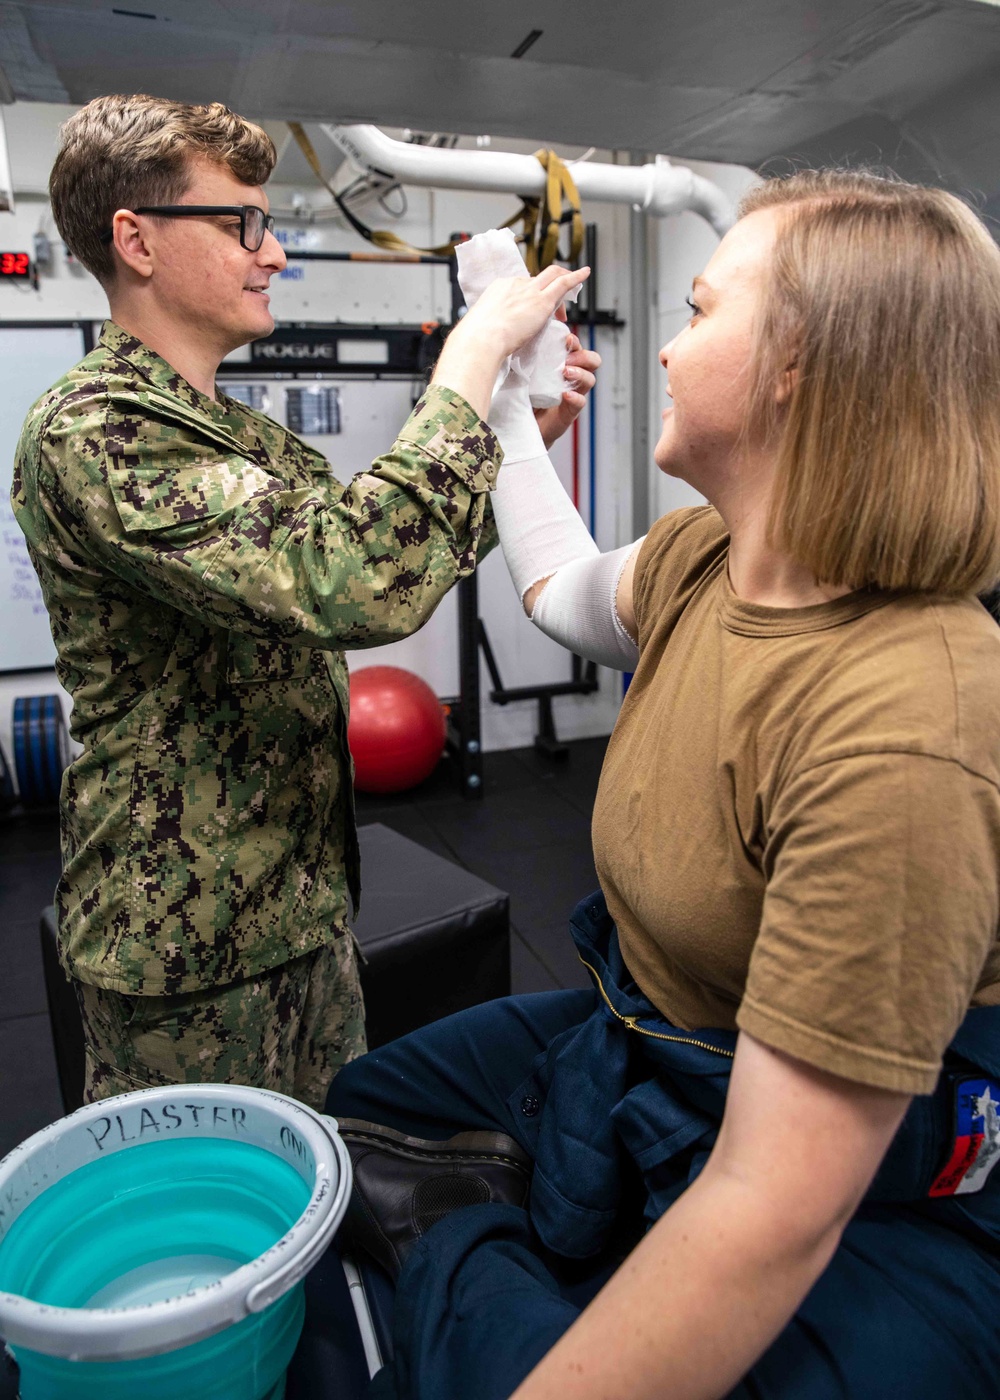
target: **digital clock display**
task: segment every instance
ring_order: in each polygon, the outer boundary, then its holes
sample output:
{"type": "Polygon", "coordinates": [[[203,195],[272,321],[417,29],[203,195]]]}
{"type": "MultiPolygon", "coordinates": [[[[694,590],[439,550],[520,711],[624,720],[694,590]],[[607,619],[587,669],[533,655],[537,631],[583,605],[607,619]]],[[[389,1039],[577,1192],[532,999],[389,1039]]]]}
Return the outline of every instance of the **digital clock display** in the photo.
{"type": "Polygon", "coordinates": [[[0,252],[0,277],[7,278],[29,280],[31,275],[31,268],[30,255],[25,252],[0,252]]]}

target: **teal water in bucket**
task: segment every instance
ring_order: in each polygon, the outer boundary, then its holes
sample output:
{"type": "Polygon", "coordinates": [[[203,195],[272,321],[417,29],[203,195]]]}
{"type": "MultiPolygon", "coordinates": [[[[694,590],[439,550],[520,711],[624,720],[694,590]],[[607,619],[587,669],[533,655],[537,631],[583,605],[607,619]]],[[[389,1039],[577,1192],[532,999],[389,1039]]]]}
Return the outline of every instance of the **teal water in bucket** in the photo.
{"type": "MultiPolygon", "coordinates": [[[[311,1192],[294,1169],[264,1149],[239,1142],[183,1140],[148,1143],[87,1164],[46,1190],[15,1222],[0,1251],[0,1288],[57,1307],[125,1307],[157,1302],[212,1283],[274,1246],[304,1210],[311,1192]]],[[[110,1380],[123,1395],[161,1398],[178,1396],[179,1375],[194,1366],[200,1373],[198,1394],[235,1400],[271,1394],[277,1379],[283,1376],[302,1325],[301,1283],[267,1310],[218,1335],[161,1356],[124,1362],[80,1364],[16,1348],[23,1400],[62,1395],[106,1397],[110,1380]],[[205,1387],[205,1366],[217,1372],[210,1389],[205,1387]]]]}
{"type": "MultiPolygon", "coordinates": [[[[37,1136],[42,1145],[8,1172],[7,1201],[31,1197],[7,1222],[0,1202],[0,1323],[21,1370],[22,1400],[281,1400],[284,1374],[301,1330],[304,1308],[301,1276],[327,1244],[345,1205],[350,1173],[328,1121],[277,1094],[210,1085],[193,1096],[204,1100],[205,1113],[165,1099],[171,1091],[153,1090],[88,1107],[37,1136]],[[314,1218],[324,1207],[334,1213],[318,1234],[314,1218]],[[67,1126],[60,1154],[59,1128],[67,1126]],[[298,1230],[306,1242],[294,1247],[298,1230]]],[[[0,1192],[5,1184],[4,1168],[21,1150],[0,1164],[0,1192]]]]}

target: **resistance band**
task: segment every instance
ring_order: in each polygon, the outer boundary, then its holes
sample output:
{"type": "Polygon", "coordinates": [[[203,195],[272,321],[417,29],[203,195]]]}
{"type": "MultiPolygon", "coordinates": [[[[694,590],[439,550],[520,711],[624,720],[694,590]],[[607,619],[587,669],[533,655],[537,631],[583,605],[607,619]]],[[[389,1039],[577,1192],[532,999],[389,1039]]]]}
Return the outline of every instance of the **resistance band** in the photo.
{"type": "Polygon", "coordinates": [[[525,259],[529,272],[535,275],[551,264],[558,255],[558,243],[561,225],[566,219],[570,224],[570,246],[566,261],[573,265],[577,262],[583,245],[584,229],[580,208],[580,197],[574,180],[565,163],[551,150],[540,150],[534,153],[547,175],[545,194],[541,199],[525,199],[522,208],[505,227],[523,219],[524,232],[521,240],[525,245],[525,259]],[[570,205],[567,213],[562,212],[564,203],[570,205]]]}

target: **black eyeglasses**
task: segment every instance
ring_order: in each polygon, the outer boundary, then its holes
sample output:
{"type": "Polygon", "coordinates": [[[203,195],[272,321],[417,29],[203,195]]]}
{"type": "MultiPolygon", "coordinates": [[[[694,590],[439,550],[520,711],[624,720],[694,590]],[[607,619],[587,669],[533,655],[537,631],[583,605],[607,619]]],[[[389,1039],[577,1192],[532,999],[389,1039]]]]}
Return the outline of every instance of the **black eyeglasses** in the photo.
{"type": "MultiPolygon", "coordinates": [[[[266,232],[273,232],[275,220],[260,207],[251,205],[232,206],[184,205],[144,206],[133,210],[137,214],[151,214],[163,217],[198,217],[228,215],[240,217],[240,243],[247,251],[254,252],[260,250],[266,232]]],[[[113,229],[107,229],[101,235],[101,242],[108,243],[113,239],[113,229]]]]}

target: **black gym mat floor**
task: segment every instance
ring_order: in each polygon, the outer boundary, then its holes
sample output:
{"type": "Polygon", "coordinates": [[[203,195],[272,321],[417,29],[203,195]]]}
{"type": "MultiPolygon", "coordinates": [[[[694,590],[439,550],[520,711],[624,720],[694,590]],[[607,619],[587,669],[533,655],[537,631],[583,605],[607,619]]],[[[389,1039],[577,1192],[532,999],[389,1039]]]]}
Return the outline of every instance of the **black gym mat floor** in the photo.
{"type": "MultiPolygon", "coordinates": [[[[587,985],[568,932],[568,915],[576,902],[597,887],[590,845],[590,817],[607,739],[573,741],[567,760],[553,763],[528,748],[484,755],[486,796],[479,803],[462,800],[451,764],[445,759],[426,784],[397,797],[358,795],[358,822],[382,822],[511,894],[511,974],[515,993],[587,985]]],[[[62,1113],[46,1003],[39,938],[39,915],[51,899],[60,866],[56,813],[14,813],[0,816],[0,1156],[62,1113]]]]}

